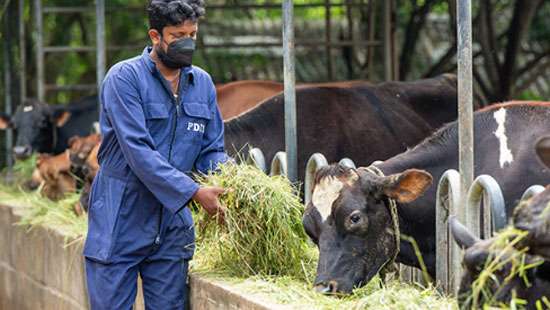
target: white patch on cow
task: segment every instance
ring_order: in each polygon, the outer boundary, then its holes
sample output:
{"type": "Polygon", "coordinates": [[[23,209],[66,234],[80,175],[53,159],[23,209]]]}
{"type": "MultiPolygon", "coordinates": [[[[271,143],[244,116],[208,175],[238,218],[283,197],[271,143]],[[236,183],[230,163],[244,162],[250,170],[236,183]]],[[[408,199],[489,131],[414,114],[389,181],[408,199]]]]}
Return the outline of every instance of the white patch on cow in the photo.
{"type": "Polygon", "coordinates": [[[24,112],[29,112],[33,111],[33,106],[25,106],[23,109],[24,112]]]}
{"type": "Polygon", "coordinates": [[[95,133],[100,134],[101,134],[100,130],[100,126],[99,122],[94,122],[93,125],[93,129],[95,133]]]}
{"type": "Polygon", "coordinates": [[[514,161],[513,155],[508,145],[508,138],[506,134],[506,128],[505,126],[507,110],[502,108],[495,112],[494,113],[494,117],[498,125],[498,126],[494,134],[499,140],[500,148],[499,152],[500,154],[499,159],[500,167],[503,168],[505,164],[510,164],[514,161]]]}
{"type": "Polygon", "coordinates": [[[333,202],[337,199],[344,184],[342,181],[334,177],[330,176],[322,179],[320,181],[315,187],[314,191],[312,195],[312,203],[317,210],[321,216],[322,220],[325,221],[331,213],[332,207],[333,202]]]}

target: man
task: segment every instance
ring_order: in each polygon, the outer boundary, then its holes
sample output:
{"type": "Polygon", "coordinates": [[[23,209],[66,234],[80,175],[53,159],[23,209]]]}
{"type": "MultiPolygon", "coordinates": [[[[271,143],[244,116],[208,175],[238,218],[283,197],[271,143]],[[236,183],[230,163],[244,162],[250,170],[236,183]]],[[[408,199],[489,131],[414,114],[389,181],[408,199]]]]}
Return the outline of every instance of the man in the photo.
{"type": "Polygon", "coordinates": [[[102,84],[100,125],[103,137],[98,156],[100,170],[94,180],[90,196],[89,229],[84,249],[88,291],[92,309],[131,309],[136,297],[136,286],[138,273],[142,280],[146,309],[184,309],[188,301],[187,277],[188,265],[194,250],[194,233],[192,215],[186,206],[191,199],[197,201],[210,215],[224,216],[217,196],[225,191],[221,188],[199,186],[187,174],[193,169],[205,173],[228,158],[224,151],[223,122],[217,107],[215,89],[209,74],[191,64],[198,27],[198,19],[204,15],[203,0],[152,0],[148,6],[150,29],[148,33],[154,46],[145,48],[142,55],[116,64],[111,68],[102,84]]]}

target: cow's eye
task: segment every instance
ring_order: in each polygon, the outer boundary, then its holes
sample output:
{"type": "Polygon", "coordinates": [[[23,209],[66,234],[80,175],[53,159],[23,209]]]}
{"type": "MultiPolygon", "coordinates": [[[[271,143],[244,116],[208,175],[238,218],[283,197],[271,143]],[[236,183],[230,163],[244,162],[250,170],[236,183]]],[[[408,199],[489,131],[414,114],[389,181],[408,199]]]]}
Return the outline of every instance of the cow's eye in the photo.
{"type": "Polygon", "coordinates": [[[361,218],[359,214],[352,214],[350,217],[350,219],[351,223],[356,224],[361,220],[361,218]]]}

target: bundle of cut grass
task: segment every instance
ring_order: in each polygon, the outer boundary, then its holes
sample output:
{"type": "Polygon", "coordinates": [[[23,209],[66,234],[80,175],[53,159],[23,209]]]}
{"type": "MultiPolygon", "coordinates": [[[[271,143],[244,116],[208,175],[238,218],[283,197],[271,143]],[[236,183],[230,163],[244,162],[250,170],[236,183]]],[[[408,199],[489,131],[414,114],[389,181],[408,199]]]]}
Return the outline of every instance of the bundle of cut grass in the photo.
{"type": "MultiPolygon", "coordinates": [[[[505,291],[510,289],[510,283],[518,280],[524,282],[527,287],[531,286],[527,276],[529,270],[535,268],[543,262],[541,258],[527,254],[527,248],[518,248],[522,241],[527,235],[527,231],[522,231],[517,229],[512,226],[509,226],[494,237],[491,244],[488,249],[488,256],[477,278],[472,282],[471,289],[471,294],[463,297],[466,305],[470,305],[472,309],[497,307],[498,308],[509,308],[513,309],[525,307],[526,301],[522,299],[516,298],[513,292],[509,304],[498,301],[497,296],[506,296],[509,292],[505,291]]],[[[550,308],[550,301],[547,297],[536,302],[542,306],[550,308]]]]}
{"type": "Polygon", "coordinates": [[[310,284],[297,280],[292,277],[252,277],[245,279],[226,278],[209,275],[203,275],[214,280],[218,280],[231,285],[232,289],[250,294],[259,300],[265,301],[269,303],[283,305],[285,309],[396,309],[409,309],[414,310],[435,309],[458,310],[456,299],[444,296],[431,286],[426,288],[421,286],[393,281],[383,284],[377,276],[365,286],[354,290],[352,294],[338,297],[323,295],[315,292],[310,284]]]}
{"type": "Polygon", "coordinates": [[[303,208],[295,189],[285,177],[271,177],[254,167],[243,164],[226,164],[221,166],[217,173],[199,177],[198,182],[206,186],[217,186],[234,190],[221,197],[221,204],[226,207],[225,223],[220,225],[205,213],[199,205],[194,208],[199,210],[197,222],[197,259],[196,266],[210,270],[224,271],[227,275],[242,277],[252,275],[304,275],[304,265],[313,261],[306,253],[311,253],[308,249],[307,238],[302,226],[301,219],[303,208]]]}

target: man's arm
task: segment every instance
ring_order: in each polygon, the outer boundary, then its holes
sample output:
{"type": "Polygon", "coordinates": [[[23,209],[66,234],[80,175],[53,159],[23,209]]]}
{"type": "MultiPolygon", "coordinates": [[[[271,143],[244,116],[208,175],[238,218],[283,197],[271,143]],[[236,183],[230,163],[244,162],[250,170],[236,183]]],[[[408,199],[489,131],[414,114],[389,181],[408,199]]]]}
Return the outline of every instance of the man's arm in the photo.
{"type": "Polygon", "coordinates": [[[125,72],[124,68],[119,68],[116,72],[112,72],[103,83],[102,92],[102,98],[107,117],[114,129],[116,137],[125,158],[131,169],[145,186],[149,189],[162,204],[174,213],[186,205],[200,187],[188,176],[175,168],[156,150],[153,140],[147,128],[141,100],[131,72],[125,72]]]}
{"type": "Polygon", "coordinates": [[[201,151],[195,163],[196,170],[202,173],[207,173],[208,171],[216,169],[217,165],[220,163],[226,162],[229,158],[225,152],[224,147],[224,124],[217,103],[215,87],[212,82],[209,88],[209,106],[213,113],[213,117],[208,123],[205,130],[201,151]]]}

